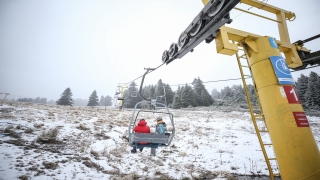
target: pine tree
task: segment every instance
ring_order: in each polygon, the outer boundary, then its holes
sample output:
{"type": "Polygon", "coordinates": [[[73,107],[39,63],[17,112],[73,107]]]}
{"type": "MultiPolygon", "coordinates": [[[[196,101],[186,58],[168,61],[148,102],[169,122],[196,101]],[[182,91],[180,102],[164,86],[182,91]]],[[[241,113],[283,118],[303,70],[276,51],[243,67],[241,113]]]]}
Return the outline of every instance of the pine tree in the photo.
{"type": "Polygon", "coordinates": [[[202,106],[209,106],[210,104],[210,103],[206,94],[204,90],[203,90],[200,97],[200,100],[202,104],[202,106]]]}
{"type": "Polygon", "coordinates": [[[241,85],[234,85],[231,87],[232,93],[232,98],[233,102],[245,102],[245,94],[244,90],[241,85]]]}
{"type": "Polygon", "coordinates": [[[142,100],[142,99],[139,94],[139,89],[138,91],[137,84],[135,82],[131,82],[130,84],[127,93],[128,91],[127,101],[126,99],[127,103],[127,107],[130,108],[134,108],[135,105],[142,100]]]}
{"type": "Polygon", "coordinates": [[[231,100],[232,98],[232,91],[230,87],[228,86],[224,87],[221,91],[221,95],[223,100],[231,100]]]}
{"type": "Polygon", "coordinates": [[[173,99],[175,94],[172,90],[169,84],[166,84],[165,86],[166,96],[166,100],[168,104],[172,104],[173,103],[173,99]]]}
{"type": "Polygon", "coordinates": [[[203,84],[203,82],[198,76],[198,79],[195,78],[192,83],[194,92],[196,93],[195,96],[197,103],[197,105],[202,106],[207,106],[211,105],[214,101],[213,99],[203,84]],[[202,99],[205,98],[206,98],[206,100],[202,99]]]}
{"type": "Polygon", "coordinates": [[[145,86],[142,90],[142,96],[146,98],[150,97],[149,92],[149,91],[151,87],[151,85],[147,85],[149,86],[145,86]]]}
{"type": "Polygon", "coordinates": [[[163,85],[161,78],[158,82],[156,87],[155,88],[155,95],[158,96],[163,96],[164,94],[164,88],[163,90],[164,87],[164,83],[163,85]]]}
{"type": "Polygon", "coordinates": [[[193,106],[194,107],[198,105],[197,102],[196,98],[196,94],[192,88],[192,87],[187,84],[181,89],[183,89],[181,93],[181,99],[182,107],[186,107],[185,108],[189,106],[193,106]]]}
{"type": "Polygon", "coordinates": [[[319,91],[316,86],[318,80],[318,76],[316,72],[311,71],[308,80],[308,84],[306,94],[305,93],[306,104],[307,108],[312,109],[318,109],[319,107],[318,101],[319,101],[320,96],[319,91]]]}
{"type": "Polygon", "coordinates": [[[306,93],[308,86],[308,77],[302,74],[301,74],[299,78],[297,80],[296,85],[296,89],[302,105],[304,107],[306,107],[306,93]]]}
{"type": "Polygon", "coordinates": [[[101,106],[105,106],[105,99],[103,95],[100,97],[100,104],[101,106]]]}
{"type": "Polygon", "coordinates": [[[155,89],[153,85],[152,84],[149,90],[149,98],[153,99],[156,98],[155,89]]]}
{"type": "Polygon", "coordinates": [[[182,106],[181,99],[179,95],[177,94],[179,93],[175,93],[173,100],[172,107],[174,109],[180,109],[182,106]]]}
{"type": "Polygon", "coordinates": [[[89,101],[87,105],[88,106],[96,106],[100,103],[97,102],[99,101],[96,90],[95,89],[89,98],[89,101]]]}
{"type": "Polygon", "coordinates": [[[74,102],[72,98],[72,93],[69,87],[62,93],[61,98],[56,101],[57,105],[73,106],[74,102]]]}
{"type": "Polygon", "coordinates": [[[222,99],[221,98],[221,94],[217,89],[213,89],[211,92],[211,95],[214,100],[222,99]]]}
{"type": "Polygon", "coordinates": [[[112,99],[108,94],[105,98],[104,103],[105,101],[105,106],[111,106],[112,104],[112,99]]]}

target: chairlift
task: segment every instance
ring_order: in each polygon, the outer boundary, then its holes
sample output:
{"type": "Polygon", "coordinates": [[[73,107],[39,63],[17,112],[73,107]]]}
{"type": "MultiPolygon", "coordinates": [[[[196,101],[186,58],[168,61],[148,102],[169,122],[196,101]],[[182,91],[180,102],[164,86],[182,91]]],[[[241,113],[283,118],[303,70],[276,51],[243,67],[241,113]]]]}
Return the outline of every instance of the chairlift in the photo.
{"type": "Polygon", "coordinates": [[[146,75],[151,70],[155,70],[150,68],[149,68],[145,69],[147,70],[145,74],[143,75],[140,87],[139,93],[143,101],[139,102],[135,105],[129,125],[128,129],[129,145],[132,146],[136,146],[138,149],[146,147],[151,148],[165,147],[170,145],[172,141],[175,134],[175,128],[174,124],[173,115],[174,114],[170,113],[169,109],[166,104],[161,103],[157,102],[157,98],[153,99],[145,98],[142,94],[142,90],[144,79],[146,75]],[[139,121],[138,117],[141,112],[153,114],[158,114],[164,119],[165,117],[169,117],[172,128],[171,133],[160,134],[152,133],[136,133],[133,131],[135,126],[136,126],[139,121]],[[150,107],[154,107],[153,110],[146,110],[142,109],[137,111],[137,107],[141,104],[146,102],[150,107]],[[146,142],[149,144],[138,144],[138,142],[146,142]],[[164,109],[160,112],[159,109],[164,109]]]}
{"type": "Polygon", "coordinates": [[[156,99],[158,101],[160,101],[167,105],[166,96],[165,86],[164,88],[163,86],[163,90],[164,94],[161,96],[157,96],[156,99]],[[164,99],[164,101],[161,100],[164,99]]]}
{"type": "Polygon", "coordinates": [[[137,97],[137,91],[133,91],[131,94],[131,97],[137,97]]]}
{"type": "Polygon", "coordinates": [[[131,97],[137,97],[137,88],[136,88],[133,86],[134,89],[132,93],[131,91],[131,97]]]}

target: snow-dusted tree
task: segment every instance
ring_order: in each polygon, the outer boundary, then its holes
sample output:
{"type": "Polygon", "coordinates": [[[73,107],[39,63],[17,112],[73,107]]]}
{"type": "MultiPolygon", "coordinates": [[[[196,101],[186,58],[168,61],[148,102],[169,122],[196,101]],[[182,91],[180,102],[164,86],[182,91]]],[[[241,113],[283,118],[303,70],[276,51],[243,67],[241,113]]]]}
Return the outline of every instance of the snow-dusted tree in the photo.
{"type": "MultiPolygon", "coordinates": [[[[127,97],[126,101],[127,101],[126,107],[130,108],[134,108],[135,105],[142,100],[142,99],[139,94],[139,90],[136,83],[135,82],[131,82],[128,89],[127,88],[127,93],[128,93],[126,97],[127,97]]],[[[144,96],[147,97],[149,96],[144,96]]]]}
{"type": "Polygon", "coordinates": [[[155,89],[155,88],[152,84],[149,90],[149,98],[154,99],[152,98],[156,98],[155,89]]]}
{"type": "Polygon", "coordinates": [[[160,79],[157,84],[155,88],[155,95],[158,96],[163,96],[164,94],[164,84],[163,84],[161,79],[160,79]]]}
{"type": "Polygon", "coordinates": [[[100,103],[97,102],[99,101],[96,90],[94,90],[89,98],[89,102],[88,102],[87,106],[96,106],[100,103]]]}
{"type": "Polygon", "coordinates": [[[221,99],[221,94],[218,90],[214,88],[211,92],[211,95],[214,101],[215,100],[221,99]]]}
{"type": "Polygon", "coordinates": [[[306,107],[306,93],[308,86],[308,77],[302,74],[301,74],[299,78],[297,80],[296,85],[296,89],[302,105],[304,106],[302,107],[306,107]]]}
{"type": "Polygon", "coordinates": [[[166,94],[166,98],[167,104],[172,104],[175,93],[173,92],[169,84],[166,84],[165,87],[166,94]]]}
{"type": "Polygon", "coordinates": [[[112,104],[112,98],[108,95],[106,96],[105,97],[104,103],[106,103],[103,105],[107,106],[111,106],[112,104]]]}
{"type": "Polygon", "coordinates": [[[228,86],[224,87],[221,91],[221,95],[223,100],[231,100],[232,98],[232,91],[230,87],[228,86]]]}
{"type": "Polygon", "coordinates": [[[182,106],[183,107],[193,106],[194,107],[198,105],[196,99],[196,94],[192,88],[192,87],[187,84],[181,89],[183,89],[181,93],[181,98],[180,96],[181,100],[182,106]]]}
{"type": "Polygon", "coordinates": [[[179,95],[177,94],[179,93],[175,93],[173,100],[172,107],[174,109],[180,109],[182,106],[181,99],[179,95]]]}
{"type": "Polygon", "coordinates": [[[316,73],[312,71],[309,76],[308,80],[308,84],[306,93],[305,95],[306,105],[308,109],[319,109],[320,105],[319,102],[320,96],[319,89],[317,89],[317,85],[318,77],[317,73],[316,73]]]}
{"type": "Polygon", "coordinates": [[[68,86],[68,88],[64,90],[64,91],[61,95],[60,99],[59,99],[56,101],[57,105],[73,106],[74,101],[73,101],[72,97],[72,93],[70,88],[68,86]]]}
{"type": "Polygon", "coordinates": [[[100,106],[105,106],[105,99],[103,95],[100,97],[100,101],[99,104],[100,102],[100,106]]]}
{"type": "Polygon", "coordinates": [[[89,100],[85,99],[78,98],[74,100],[74,105],[77,106],[86,106],[88,102],[88,101],[89,100]]]}
{"type": "Polygon", "coordinates": [[[232,100],[235,102],[245,102],[245,94],[244,90],[241,85],[234,85],[231,87],[232,91],[232,100]]]}
{"type": "Polygon", "coordinates": [[[177,90],[176,93],[180,98],[182,93],[182,92],[184,88],[184,86],[181,86],[179,85],[177,90]]]}
{"type": "Polygon", "coordinates": [[[141,94],[142,92],[143,97],[144,97],[148,98],[149,96],[149,91],[151,87],[151,85],[147,85],[149,86],[146,86],[143,88],[141,94]]]}
{"type": "Polygon", "coordinates": [[[196,80],[196,77],[192,83],[195,94],[196,93],[195,97],[197,101],[197,104],[200,106],[208,106],[212,104],[213,103],[213,99],[208,92],[203,84],[202,80],[198,77],[196,80]],[[208,100],[205,100],[207,105],[203,104],[204,102],[205,101],[201,98],[205,98],[208,100]]]}
{"type": "Polygon", "coordinates": [[[203,107],[204,106],[210,106],[210,103],[204,90],[203,90],[200,97],[200,101],[203,107]]]}

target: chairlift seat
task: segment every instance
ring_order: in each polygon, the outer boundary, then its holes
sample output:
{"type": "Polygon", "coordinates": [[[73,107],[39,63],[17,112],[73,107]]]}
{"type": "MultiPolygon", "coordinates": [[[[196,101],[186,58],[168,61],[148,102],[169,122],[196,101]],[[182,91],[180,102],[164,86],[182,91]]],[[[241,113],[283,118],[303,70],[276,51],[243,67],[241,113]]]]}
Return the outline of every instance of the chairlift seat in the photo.
{"type": "Polygon", "coordinates": [[[135,143],[131,146],[135,145],[137,149],[146,148],[157,148],[161,146],[163,146],[163,144],[154,143],[142,144],[135,143]]]}
{"type": "Polygon", "coordinates": [[[169,140],[170,134],[170,133],[163,134],[149,133],[134,133],[132,137],[132,141],[135,144],[139,142],[145,142],[157,144],[167,144],[169,140]]]}

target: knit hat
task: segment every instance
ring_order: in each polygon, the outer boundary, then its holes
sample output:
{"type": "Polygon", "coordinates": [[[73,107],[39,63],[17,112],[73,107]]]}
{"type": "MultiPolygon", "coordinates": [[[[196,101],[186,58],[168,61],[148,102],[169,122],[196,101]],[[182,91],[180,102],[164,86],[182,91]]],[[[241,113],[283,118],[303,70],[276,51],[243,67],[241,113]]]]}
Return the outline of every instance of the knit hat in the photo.
{"type": "Polygon", "coordinates": [[[161,117],[156,117],[158,118],[155,120],[159,121],[163,119],[161,117]]]}

